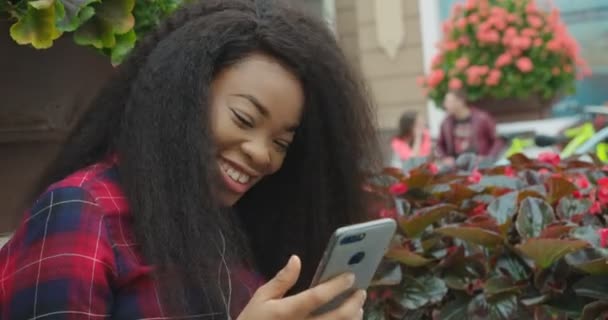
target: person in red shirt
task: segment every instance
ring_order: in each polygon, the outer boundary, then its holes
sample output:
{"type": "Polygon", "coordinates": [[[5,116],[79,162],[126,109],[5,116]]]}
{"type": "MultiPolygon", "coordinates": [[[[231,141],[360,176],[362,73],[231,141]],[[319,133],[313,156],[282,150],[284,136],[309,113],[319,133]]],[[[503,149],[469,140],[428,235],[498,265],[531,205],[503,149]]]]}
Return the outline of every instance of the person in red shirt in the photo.
{"type": "Polygon", "coordinates": [[[453,164],[456,158],[463,153],[473,153],[482,157],[492,157],[496,156],[503,150],[504,146],[503,141],[497,137],[495,122],[489,114],[481,110],[467,104],[466,97],[463,92],[457,91],[451,91],[446,94],[444,101],[444,105],[447,115],[441,125],[437,147],[439,156],[445,164],[453,164]]]}
{"type": "Polygon", "coordinates": [[[269,319],[361,319],[366,292],[354,291],[337,309],[317,316],[313,311],[353,287],[353,275],[346,274],[309,289],[309,285],[331,234],[337,227],[368,220],[363,187],[366,172],[380,166],[370,103],[332,33],[322,21],[280,2],[241,0],[205,0],[181,9],[140,42],[82,117],[35,190],[30,207],[10,241],[0,251],[0,318],[5,319],[269,319]]]}

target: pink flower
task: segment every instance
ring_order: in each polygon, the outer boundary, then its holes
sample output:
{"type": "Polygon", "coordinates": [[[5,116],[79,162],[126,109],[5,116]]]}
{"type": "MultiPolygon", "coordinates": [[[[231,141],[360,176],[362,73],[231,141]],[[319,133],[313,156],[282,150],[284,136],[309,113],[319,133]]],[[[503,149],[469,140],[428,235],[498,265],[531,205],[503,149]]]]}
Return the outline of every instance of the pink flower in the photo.
{"type": "Polygon", "coordinates": [[[389,191],[392,195],[397,196],[405,194],[408,190],[408,188],[406,184],[399,182],[401,183],[396,183],[389,187],[389,191]]]}
{"type": "Polygon", "coordinates": [[[466,57],[460,57],[456,62],[456,68],[461,69],[461,70],[465,68],[469,65],[469,59],[466,57]]]}
{"type": "Polygon", "coordinates": [[[457,20],[456,25],[459,29],[465,29],[468,23],[467,19],[463,18],[461,18],[457,20]]]}
{"type": "Polygon", "coordinates": [[[470,214],[470,216],[475,216],[482,215],[486,214],[487,210],[486,211],[487,205],[483,203],[479,203],[476,207],[474,207],[470,214]]]}
{"type": "Polygon", "coordinates": [[[573,72],[572,66],[568,65],[566,65],[563,67],[563,71],[566,73],[572,73],[572,70],[573,72]]]}
{"type": "Polygon", "coordinates": [[[582,199],[583,197],[583,196],[579,190],[575,190],[572,194],[574,198],[578,199],[582,199]]]}
{"type": "Polygon", "coordinates": [[[439,172],[438,166],[434,163],[429,163],[428,168],[431,174],[435,175],[436,174],[439,172]]]}
{"type": "Polygon", "coordinates": [[[561,43],[556,39],[551,39],[547,44],[547,48],[548,50],[553,52],[557,52],[561,50],[561,43]]]}
{"type": "Polygon", "coordinates": [[[528,23],[534,28],[540,28],[543,26],[543,22],[541,18],[535,15],[529,15],[527,19],[528,23]]]}
{"type": "Polygon", "coordinates": [[[604,205],[608,204],[608,178],[604,177],[606,178],[602,178],[597,181],[597,197],[600,203],[604,205]]]}
{"type": "Polygon", "coordinates": [[[607,247],[608,245],[608,228],[604,228],[597,231],[600,238],[600,243],[601,247],[607,247]]]}
{"type": "Polygon", "coordinates": [[[442,54],[438,54],[434,56],[431,63],[432,63],[432,67],[435,68],[437,67],[443,62],[444,58],[442,54]]]}
{"type": "Polygon", "coordinates": [[[558,75],[561,73],[560,69],[557,67],[553,67],[552,70],[552,74],[557,76],[558,75]]]}
{"type": "Polygon", "coordinates": [[[461,36],[458,41],[460,45],[467,46],[471,44],[471,42],[469,38],[470,37],[465,36],[461,36]]]}
{"type": "Polygon", "coordinates": [[[525,50],[529,49],[532,44],[532,39],[529,37],[524,36],[520,37],[514,37],[511,43],[512,46],[521,50],[525,50]]]}
{"type": "Polygon", "coordinates": [[[533,70],[533,66],[534,67],[531,60],[527,57],[522,57],[518,59],[516,63],[517,68],[522,72],[527,73],[533,70]]]}
{"type": "Polygon", "coordinates": [[[510,166],[506,166],[504,170],[504,175],[508,177],[515,177],[516,175],[514,169],[510,166]]]}
{"type": "Polygon", "coordinates": [[[461,89],[463,85],[461,80],[457,78],[453,78],[449,81],[448,88],[452,90],[457,90],[461,89]]]}
{"type": "Polygon", "coordinates": [[[542,46],[543,42],[542,39],[538,38],[534,40],[533,44],[535,47],[539,47],[542,46]]]}
{"type": "Polygon", "coordinates": [[[527,28],[522,30],[521,34],[526,37],[536,37],[538,34],[539,33],[535,30],[530,28],[527,28]]]}
{"type": "Polygon", "coordinates": [[[495,69],[490,71],[487,78],[486,79],[486,84],[489,86],[494,86],[498,85],[501,79],[502,74],[500,70],[495,69]]]}
{"type": "Polygon", "coordinates": [[[514,37],[518,35],[517,29],[516,29],[513,27],[509,27],[505,32],[505,36],[508,37],[514,37]]]}
{"type": "Polygon", "coordinates": [[[512,56],[507,52],[505,52],[498,57],[495,63],[496,68],[500,68],[505,66],[511,63],[512,61],[512,56]]]}
{"type": "Polygon", "coordinates": [[[478,15],[476,14],[471,14],[468,18],[468,22],[471,24],[475,24],[479,23],[480,19],[478,15]]]}
{"type": "Polygon", "coordinates": [[[589,213],[593,215],[597,215],[597,214],[601,213],[601,207],[599,202],[598,201],[594,201],[592,205],[589,209],[589,213]]]}
{"type": "Polygon", "coordinates": [[[539,154],[538,159],[541,162],[552,165],[553,166],[558,166],[561,162],[561,160],[560,155],[552,152],[543,152],[539,154]]]}
{"type": "Polygon", "coordinates": [[[536,4],[534,1],[529,1],[527,5],[526,6],[526,12],[529,16],[530,15],[537,13],[538,11],[536,4]]]}
{"type": "Polygon", "coordinates": [[[452,51],[458,49],[459,45],[460,44],[456,41],[445,41],[443,45],[443,49],[447,51],[452,51]]]}
{"type": "Polygon", "coordinates": [[[442,82],[445,76],[444,70],[438,69],[436,70],[435,70],[429,75],[428,84],[431,88],[433,88],[437,86],[438,84],[442,82]]]}
{"type": "Polygon", "coordinates": [[[477,33],[477,39],[482,43],[495,44],[500,42],[500,36],[498,32],[494,30],[482,30],[480,29],[477,33]]]}
{"type": "Polygon", "coordinates": [[[582,189],[586,189],[590,187],[590,183],[586,176],[582,175],[575,179],[575,183],[578,187],[582,189]]]}
{"type": "Polygon", "coordinates": [[[471,183],[478,183],[480,182],[482,178],[482,174],[476,169],[471,172],[471,174],[467,177],[467,181],[471,183]]]}

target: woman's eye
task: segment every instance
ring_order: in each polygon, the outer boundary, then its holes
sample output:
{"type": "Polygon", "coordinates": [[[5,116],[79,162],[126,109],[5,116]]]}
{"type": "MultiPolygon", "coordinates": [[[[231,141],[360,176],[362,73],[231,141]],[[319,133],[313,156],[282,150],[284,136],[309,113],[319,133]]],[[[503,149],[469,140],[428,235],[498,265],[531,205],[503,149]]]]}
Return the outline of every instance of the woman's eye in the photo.
{"type": "Polygon", "coordinates": [[[254,124],[252,120],[248,119],[248,117],[233,109],[231,109],[231,111],[236,120],[238,125],[250,128],[254,128],[254,124]]]}
{"type": "Polygon", "coordinates": [[[289,143],[284,141],[275,141],[275,145],[276,145],[279,152],[283,152],[283,153],[287,151],[289,147],[289,143]]]}

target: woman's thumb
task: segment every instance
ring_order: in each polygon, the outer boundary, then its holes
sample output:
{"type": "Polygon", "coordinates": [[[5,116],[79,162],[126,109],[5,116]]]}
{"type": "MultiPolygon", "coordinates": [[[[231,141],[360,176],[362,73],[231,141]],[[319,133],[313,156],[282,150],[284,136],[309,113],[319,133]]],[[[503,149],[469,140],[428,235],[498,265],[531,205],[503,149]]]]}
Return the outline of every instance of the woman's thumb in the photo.
{"type": "Polygon", "coordinates": [[[257,293],[262,299],[266,300],[282,298],[297,281],[298,280],[301,268],[301,262],[298,256],[292,255],[283,269],[278,272],[276,276],[259,289],[257,293]]]}

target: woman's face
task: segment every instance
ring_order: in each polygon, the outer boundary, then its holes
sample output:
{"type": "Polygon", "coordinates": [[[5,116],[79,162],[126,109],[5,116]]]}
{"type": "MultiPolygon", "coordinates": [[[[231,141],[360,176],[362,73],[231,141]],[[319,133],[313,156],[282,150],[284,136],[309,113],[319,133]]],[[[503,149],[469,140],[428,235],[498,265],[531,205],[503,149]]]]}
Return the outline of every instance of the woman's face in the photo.
{"type": "Polygon", "coordinates": [[[235,204],[245,193],[265,176],[275,173],[282,165],[301,118],[304,101],[303,89],[298,79],[289,71],[272,58],[263,54],[253,54],[220,72],[212,83],[211,102],[211,127],[217,150],[217,164],[221,174],[221,179],[218,192],[220,203],[227,206],[235,204]]]}

